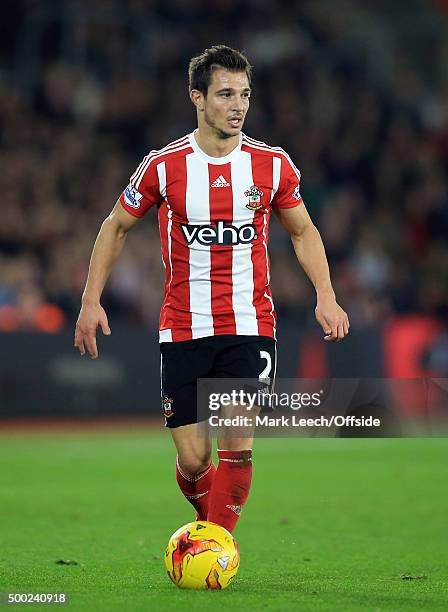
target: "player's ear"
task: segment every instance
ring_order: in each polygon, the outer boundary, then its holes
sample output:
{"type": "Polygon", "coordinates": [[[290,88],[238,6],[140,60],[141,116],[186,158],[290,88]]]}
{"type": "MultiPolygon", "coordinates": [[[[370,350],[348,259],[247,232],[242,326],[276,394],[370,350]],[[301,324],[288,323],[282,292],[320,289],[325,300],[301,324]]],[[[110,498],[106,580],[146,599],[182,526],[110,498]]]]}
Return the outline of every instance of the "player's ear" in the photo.
{"type": "Polygon", "coordinates": [[[194,89],[190,91],[190,98],[193,103],[196,107],[198,111],[203,111],[204,109],[204,96],[202,92],[198,90],[194,89]]]}

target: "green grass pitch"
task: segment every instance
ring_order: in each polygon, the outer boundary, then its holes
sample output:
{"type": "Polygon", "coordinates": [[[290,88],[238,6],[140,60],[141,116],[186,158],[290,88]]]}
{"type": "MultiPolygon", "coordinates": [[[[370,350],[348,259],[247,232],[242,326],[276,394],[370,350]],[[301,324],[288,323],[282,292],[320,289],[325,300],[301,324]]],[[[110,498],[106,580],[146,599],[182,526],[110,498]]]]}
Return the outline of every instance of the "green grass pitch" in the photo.
{"type": "MultiPolygon", "coordinates": [[[[59,432],[51,435],[3,432],[0,438],[0,591],[27,592],[68,592],[71,601],[65,609],[89,611],[179,610],[194,609],[216,611],[278,610],[379,611],[448,609],[448,478],[448,439],[343,440],[339,439],[257,440],[254,454],[254,478],[250,498],[235,532],[241,552],[240,572],[230,588],[221,592],[191,592],[178,590],[165,575],[163,551],[171,532],[193,519],[192,509],[179,493],[174,477],[174,453],[168,433],[142,429],[117,431],[59,432]],[[57,565],[60,559],[77,561],[78,565],[57,565]]],[[[60,608],[40,605],[40,609],[60,608]]]]}

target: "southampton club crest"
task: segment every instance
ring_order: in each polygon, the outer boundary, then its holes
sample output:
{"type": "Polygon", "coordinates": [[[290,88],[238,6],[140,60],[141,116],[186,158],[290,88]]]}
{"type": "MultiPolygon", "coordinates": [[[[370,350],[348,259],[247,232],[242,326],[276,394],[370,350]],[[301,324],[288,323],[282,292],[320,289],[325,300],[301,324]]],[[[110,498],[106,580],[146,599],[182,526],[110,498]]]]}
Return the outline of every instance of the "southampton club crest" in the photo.
{"type": "Polygon", "coordinates": [[[253,185],[248,190],[244,192],[244,195],[250,199],[245,205],[247,209],[254,211],[261,209],[264,206],[261,202],[261,196],[263,195],[263,191],[255,185],[253,185]]]}
{"type": "Polygon", "coordinates": [[[162,404],[164,415],[167,418],[172,417],[173,413],[172,407],[173,399],[167,396],[163,396],[162,404]]]}

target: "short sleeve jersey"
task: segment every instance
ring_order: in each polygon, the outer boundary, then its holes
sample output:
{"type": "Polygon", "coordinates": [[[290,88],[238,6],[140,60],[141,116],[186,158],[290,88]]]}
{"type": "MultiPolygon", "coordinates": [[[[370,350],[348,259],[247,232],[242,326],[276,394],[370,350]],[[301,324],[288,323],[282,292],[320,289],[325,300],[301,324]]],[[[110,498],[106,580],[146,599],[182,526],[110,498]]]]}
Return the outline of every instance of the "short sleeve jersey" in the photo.
{"type": "Polygon", "coordinates": [[[120,197],[121,204],[128,213],[142,218],[152,206],[157,206],[163,263],[166,271],[163,303],[160,316],[160,342],[174,342],[216,335],[260,335],[276,338],[276,319],[271,291],[268,249],[269,220],[273,208],[292,208],[302,203],[300,192],[300,173],[283,149],[269,146],[242,134],[238,145],[228,156],[217,158],[208,156],[197,144],[195,134],[191,133],[159,150],[150,152],[140,163],[120,197]]]}

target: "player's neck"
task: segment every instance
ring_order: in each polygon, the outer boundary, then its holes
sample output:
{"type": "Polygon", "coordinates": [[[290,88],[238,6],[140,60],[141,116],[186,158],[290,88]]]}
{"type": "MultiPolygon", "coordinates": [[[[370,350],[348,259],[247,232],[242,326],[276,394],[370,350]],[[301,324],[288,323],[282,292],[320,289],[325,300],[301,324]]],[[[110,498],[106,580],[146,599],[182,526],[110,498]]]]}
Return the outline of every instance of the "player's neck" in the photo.
{"type": "Polygon", "coordinates": [[[221,139],[212,131],[199,127],[194,133],[194,137],[201,150],[208,156],[217,158],[229,155],[240,143],[240,133],[227,139],[221,139]]]}

